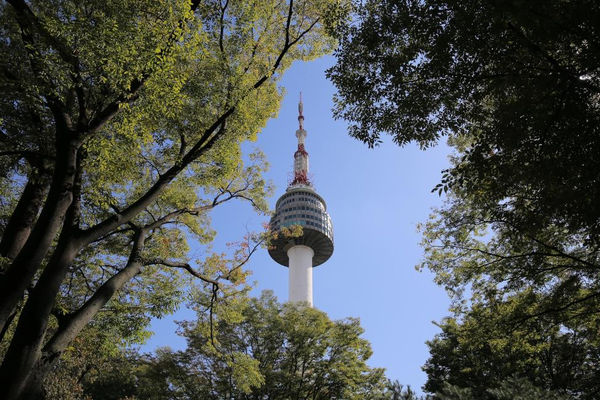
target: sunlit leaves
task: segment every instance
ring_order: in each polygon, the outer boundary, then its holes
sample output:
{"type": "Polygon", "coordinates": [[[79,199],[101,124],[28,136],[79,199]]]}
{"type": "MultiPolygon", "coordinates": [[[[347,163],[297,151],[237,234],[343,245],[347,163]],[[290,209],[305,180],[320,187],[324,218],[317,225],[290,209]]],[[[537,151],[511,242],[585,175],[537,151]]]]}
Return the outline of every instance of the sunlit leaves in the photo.
{"type": "Polygon", "coordinates": [[[286,399],[293,395],[302,398],[327,399],[373,399],[382,394],[385,381],[382,370],[369,368],[365,363],[371,354],[369,343],[360,337],[363,331],[357,320],[331,321],[324,313],[301,304],[279,304],[271,293],[263,293],[260,299],[238,298],[244,301],[237,309],[242,313],[233,315],[227,310],[218,311],[210,320],[206,314],[200,311],[197,321],[182,323],[182,332],[189,342],[186,351],[163,353],[150,362],[151,366],[164,368],[162,360],[168,361],[168,379],[173,389],[184,396],[191,395],[220,398],[229,393],[240,399],[261,398],[286,399]],[[214,338],[210,337],[212,321],[214,338]]]}

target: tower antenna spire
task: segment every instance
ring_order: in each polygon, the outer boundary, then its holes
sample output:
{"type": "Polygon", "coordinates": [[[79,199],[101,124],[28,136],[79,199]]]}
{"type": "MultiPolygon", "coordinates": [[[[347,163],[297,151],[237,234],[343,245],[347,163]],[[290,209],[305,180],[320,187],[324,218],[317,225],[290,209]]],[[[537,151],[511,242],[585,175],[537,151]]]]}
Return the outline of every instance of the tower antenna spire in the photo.
{"type": "Polygon", "coordinates": [[[304,145],[307,133],[303,125],[304,120],[303,111],[302,92],[300,92],[300,99],[298,105],[298,110],[299,114],[298,116],[299,128],[296,132],[296,136],[298,140],[298,146],[297,150],[294,154],[294,178],[291,185],[306,185],[310,186],[310,182],[308,178],[309,164],[308,153],[305,149],[304,145]]]}
{"type": "Polygon", "coordinates": [[[300,91],[299,101],[298,106],[298,113],[299,113],[298,117],[299,125],[299,129],[301,130],[305,129],[303,127],[304,116],[303,115],[303,109],[302,92],[300,91]]]}

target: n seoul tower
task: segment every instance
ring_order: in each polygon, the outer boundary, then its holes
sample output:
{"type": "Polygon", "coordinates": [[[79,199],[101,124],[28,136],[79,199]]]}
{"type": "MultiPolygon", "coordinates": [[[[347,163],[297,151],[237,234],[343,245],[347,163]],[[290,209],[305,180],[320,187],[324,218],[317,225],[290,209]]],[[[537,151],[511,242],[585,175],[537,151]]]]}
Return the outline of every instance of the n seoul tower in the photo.
{"type": "Polygon", "coordinates": [[[303,233],[300,237],[288,238],[280,236],[272,245],[269,250],[270,256],[278,263],[289,268],[289,302],[307,302],[312,308],[313,302],[312,277],[312,268],[322,264],[330,258],[333,252],[333,232],[331,219],[326,210],[326,204],[322,197],[316,193],[308,178],[309,165],[308,154],[304,146],[307,133],[303,125],[304,121],[302,97],[300,93],[300,100],[298,106],[298,116],[299,128],[296,132],[298,146],[294,156],[294,178],[283,195],[277,200],[275,212],[270,221],[270,227],[274,231],[294,225],[301,225],[303,233]]]}

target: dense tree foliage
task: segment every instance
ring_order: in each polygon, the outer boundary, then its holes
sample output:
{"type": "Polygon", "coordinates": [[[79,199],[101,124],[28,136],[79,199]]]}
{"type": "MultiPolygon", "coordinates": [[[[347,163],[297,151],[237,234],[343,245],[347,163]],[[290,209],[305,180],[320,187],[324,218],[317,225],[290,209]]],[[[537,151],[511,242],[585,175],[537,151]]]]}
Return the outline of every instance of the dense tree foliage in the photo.
{"type": "Polygon", "coordinates": [[[208,282],[213,297],[226,286],[225,279],[233,285],[243,283],[244,275],[238,267],[253,250],[254,240],[245,240],[230,263],[212,255],[193,269],[194,260],[187,260],[187,236],[206,243],[212,236],[206,212],[227,199],[244,198],[264,212],[268,186],[260,176],[265,164],[258,158],[243,166],[238,144],[253,137],[276,112],[281,95],[275,83],[294,60],[313,58],[330,50],[332,43],[326,33],[343,13],[336,0],[265,1],[129,0],[123,1],[9,0],[0,7],[0,98],[1,227],[0,324],[3,360],[0,369],[0,397],[7,399],[37,397],[44,376],[78,334],[107,309],[121,314],[120,327],[137,331],[145,318],[172,310],[180,298],[178,269],[208,282]]]}
{"type": "Polygon", "coordinates": [[[459,152],[453,166],[444,176],[440,189],[461,191],[472,196],[480,208],[490,210],[488,219],[531,231],[557,225],[578,237],[581,244],[593,250],[599,243],[598,170],[599,136],[598,109],[600,50],[597,46],[599,33],[595,22],[600,14],[597,1],[554,1],[520,2],[372,0],[365,3],[356,13],[357,23],[340,27],[341,47],[337,52],[338,62],[328,73],[338,88],[336,113],[354,123],[351,134],[370,144],[377,143],[381,132],[389,132],[398,144],[416,141],[423,146],[433,144],[443,134],[449,135],[459,152]]]}
{"type": "Polygon", "coordinates": [[[498,387],[487,390],[483,397],[474,394],[470,388],[463,388],[446,383],[442,389],[435,394],[435,399],[446,400],[477,400],[481,399],[500,400],[565,400],[573,398],[555,392],[539,388],[526,379],[510,377],[500,383],[498,387]]]}
{"type": "MultiPolygon", "coordinates": [[[[570,234],[568,229],[550,223],[546,229],[535,228],[535,234],[525,227],[518,227],[490,217],[489,212],[465,193],[455,197],[453,193],[445,208],[441,210],[424,226],[424,245],[427,256],[421,267],[431,269],[436,275],[435,281],[447,289],[453,300],[452,310],[456,317],[457,329],[460,334],[450,335],[432,347],[432,357],[426,367],[433,390],[444,379],[465,385],[493,386],[496,380],[515,374],[528,377],[540,387],[561,389],[578,394],[577,398],[596,398],[599,389],[593,382],[598,382],[598,353],[600,320],[597,315],[599,282],[596,271],[597,259],[596,251],[583,244],[584,239],[578,234],[570,234]],[[442,357],[436,352],[447,345],[456,356],[442,357]],[[463,338],[457,342],[451,340],[452,335],[463,338]],[[459,351],[453,346],[466,346],[459,351]],[[465,360],[460,354],[469,355],[465,360]]],[[[452,325],[443,324],[443,338],[452,325]]]]}
{"type": "Polygon", "coordinates": [[[476,399],[496,399],[493,390],[500,389],[515,376],[544,391],[551,391],[565,398],[590,399],[596,398],[600,389],[597,378],[600,361],[597,333],[577,322],[569,322],[560,327],[550,321],[541,318],[521,320],[515,318],[515,309],[534,305],[536,299],[528,294],[493,304],[478,304],[461,317],[460,321],[455,318],[446,318],[440,325],[442,332],[428,342],[431,355],[424,368],[428,378],[424,389],[431,393],[441,393],[448,384],[461,388],[467,388],[476,399]]]}
{"type": "Polygon", "coordinates": [[[388,400],[424,400],[424,396],[417,396],[410,386],[405,387],[397,381],[390,381],[386,389],[385,394],[388,397],[383,397],[388,400]]]}
{"type": "Polygon", "coordinates": [[[431,269],[452,297],[455,318],[442,323],[443,332],[432,343],[432,357],[426,366],[429,375],[428,390],[438,391],[446,380],[483,397],[487,383],[495,387],[514,372],[541,390],[561,388],[579,398],[597,398],[597,390],[591,382],[598,380],[595,351],[600,325],[597,314],[600,297],[600,157],[600,58],[599,3],[594,1],[538,1],[366,0],[356,9],[354,22],[339,28],[338,63],[328,73],[338,90],[335,114],[351,122],[351,135],[372,146],[378,144],[383,133],[389,133],[399,145],[414,141],[426,148],[445,136],[456,151],[436,190],[448,194],[446,203],[423,227],[426,257],[421,267],[431,269]],[[549,345],[553,354],[541,357],[549,345]],[[525,337],[520,326],[532,329],[525,337]],[[572,364],[564,357],[573,355],[572,364]]]}
{"type": "Polygon", "coordinates": [[[211,338],[211,324],[206,313],[199,312],[197,321],[182,323],[182,334],[186,337],[188,345],[184,351],[160,350],[153,356],[129,356],[125,362],[115,362],[113,367],[105,368],[94,380],[84,384],[86,394],[95,400],[126,397],[144,399],[291,399],[388,399],[391,391],[386,391],[386,382],[381,369],[367,367],[366,361],[372,355],[368,342],[360,337],[363,331],[356,319],[332,321],[322,312],[299,304],[279,304],[270,293],[266,292],[259,298],[250,300],[239,313],[219,310],[213,315],[215,334],[211,338]]]}

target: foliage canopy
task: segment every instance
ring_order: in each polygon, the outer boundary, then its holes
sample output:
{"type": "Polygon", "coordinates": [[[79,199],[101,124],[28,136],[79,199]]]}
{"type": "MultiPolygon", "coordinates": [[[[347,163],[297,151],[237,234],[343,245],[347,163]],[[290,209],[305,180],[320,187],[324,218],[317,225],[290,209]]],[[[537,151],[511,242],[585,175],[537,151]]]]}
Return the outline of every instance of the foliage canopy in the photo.
{"type": "Polygon", "coordinates": [[[181,270],[206,282],[210,293],[225,293],[245,283],[240,267],[255,248],[255,237],[246,238],[230,262],[218,254],[196,262],[188,258],[188,238],[208,244],[213,235],[206,212],[229,199],[247,199],[258,211],[265,212],[269,186],[260,176],[266,165],[258,154],[243,164],[239,144],[253,137],[277,111],[282,94],[276,82],[294,60],[308,60],[331,50],[334,42],[327,34],[343,14],[343,4],[334,0],[266,1],[128,0],[124,1],[10,0],[0,7],[0,107],[1,217],[0,326],[3,362],[0,368],[0,396],[9,399],[37,397],[43,379],[66,348],[88,324],[99,323],[112,310],[125,338],[142,339],[146,318],[172,311],[181,302],[181,270]]]}
{"type": "Polygon", "coordinates": [[[334,113],[351,122],[351,135],[373,147],[381,142],[381,134],[388,133],[399,146],[414,141],[425,149],[445,136],[455,152],[435,191],[447,194],[446,202],[422,228],[425,259],[419,267],[431,269],[453,299],[454,318],[442,322],[442,333],[431,343],[432,356],[425,368],[429,374],[428,390],[440,391],[446,378],[461,389],[477,391],[463,396],[493,396],[484,386],[499,388],[500,379],[525,378],[541,390],[557,388],[582,398],[593,398],[595,391],[587,382],[598,378],[586,368],[587,359],[592,361],[600,327],[596,312],[600,295],[600,206],[600,138],[599,132],[600,58],[599,3],[591,1],[540,1],[366,0],[355,9],[355,20],[338,28],[341,44],[336,53],[339,62],[327,73],[338,89],[334,113]],[[560,354],[572,354],[578,361],[581,375],[571,376],[560,354]],[[553,372],[542,369],[552,362],[553,372]]]}
{"type": "MultiPolygon", "coordinates": [[[[129,387],[132,392],[120,394],[155,399],[221,399],[225,398],[246,399],[279,399],[300,398],[323,399],[383,399],[386,382],[382,370],[368,367],[366,362],[372,353],[368,342],[360,337],[363,331],[356,319],[332,321],[322,312],[299,304],[279,304],[270,292],[264,292],[260,298],[249,300],[240,313],[220,312],[215,313],[217,331],[212,340],[210,321],[204,312],[199,312],[197,321],[181,323],[181,333],[187,338],[187,347],[184,351],[160,350],[155,357],[139,357],[133,363],[136,367],[126,373],[108,371],[87,388],[94,399],[104,399],[103,394],[119,388],[129,387]],[[124,384],[123,380],[144,382],[135,386],[124,384]]],[[[200,309],[204,306],[201,298],[200,309]]]]}

